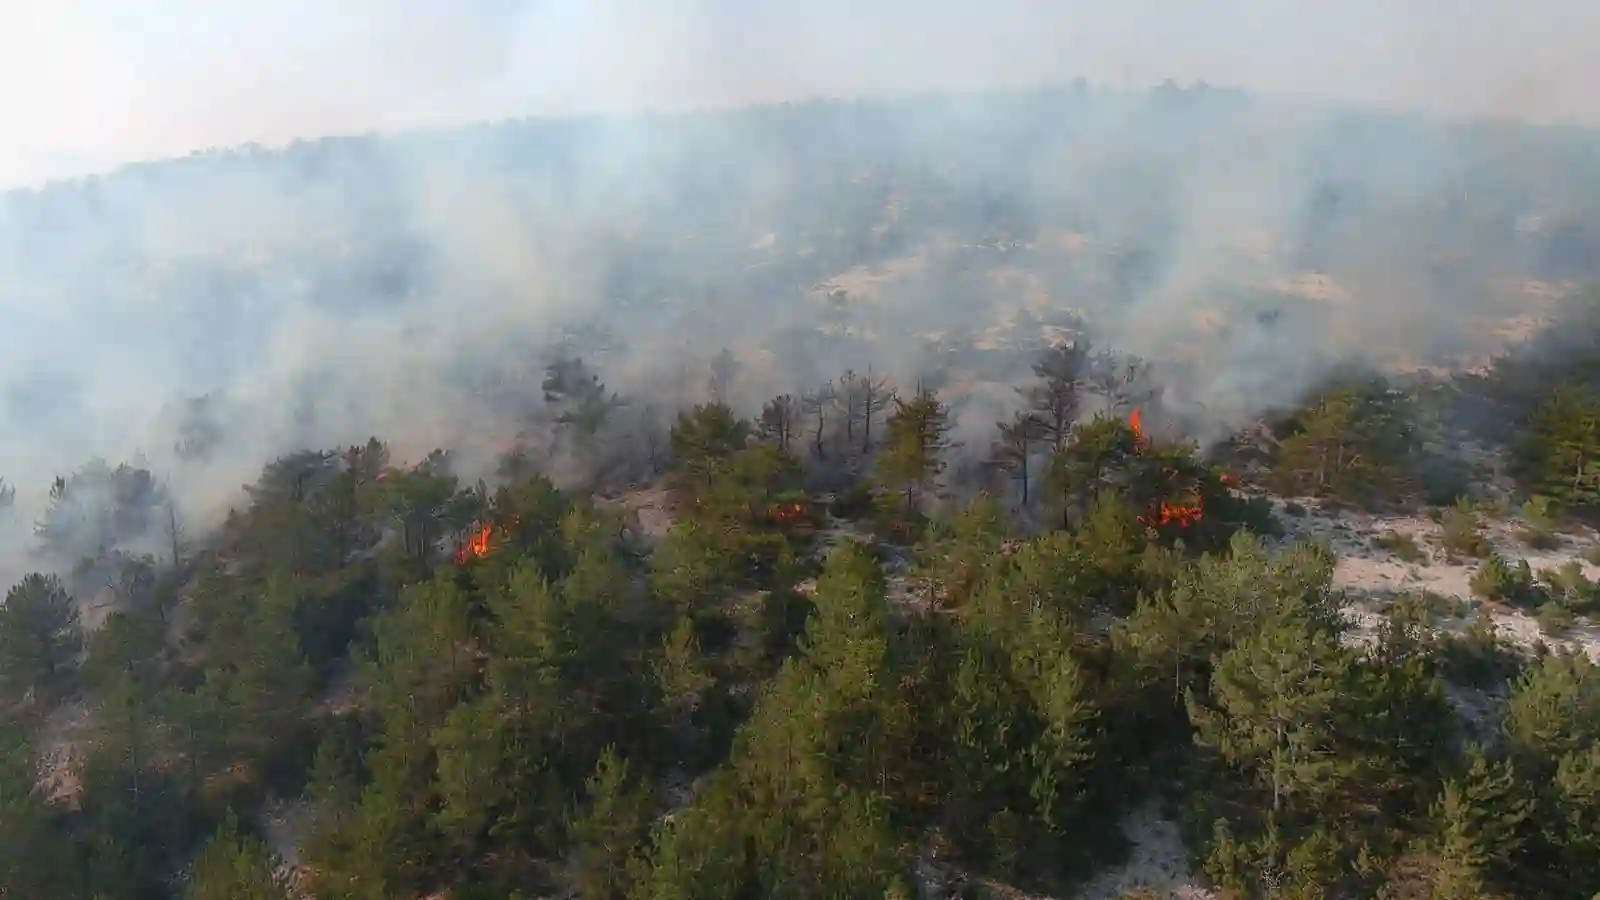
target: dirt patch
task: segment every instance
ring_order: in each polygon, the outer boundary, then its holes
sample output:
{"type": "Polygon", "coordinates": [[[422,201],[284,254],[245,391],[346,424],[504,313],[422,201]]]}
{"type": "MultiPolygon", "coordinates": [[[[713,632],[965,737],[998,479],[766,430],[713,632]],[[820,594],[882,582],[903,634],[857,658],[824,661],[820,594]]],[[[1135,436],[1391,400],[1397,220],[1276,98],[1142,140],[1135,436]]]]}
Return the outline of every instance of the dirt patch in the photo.
{"type": "Polygon", "coordinates": [[[64,704],[52,711],[41,725],[36,740],[38,751],[38,789],[50,802],[61,804],[69,808],[76,808],[82,793],[81,768],[83,753],[82,744],[92,723],[92,711],[83,701],[64,704]]]}
{"type": "MultiPolygon", "coordinates": [[[[1326,541],[1338,556],[1333,586],[1346,592],[1352,601],[1348,611],[1359,635],[1371,636],[1382,619],[1381,608],[1385,600],[1401,593],[1428,593],[1458,601],[1464,614],[1456,624],[1464,624],[1483,614],[1489,615],[1498,632],[1521,648],[1531,649],[1541,642],[1550,647],[1580,650],[1600,662],[1600,631],[1591,623],[1582,621],[1559,637],[1544,634],[1535,619],[1519,611],[1486,608],[1474,595],[1470,583],[1482,560],[1452,557],[1443,550],[1441,525],[1422,515],[1383,515],[1352,511],[1326,511],[1314,500],[1294,500],[1307,512],[1293,517],[1282,512],[1287,500],[1276,503],[1288,540],[1314,539],[1326,541]],[[1385,547],[1385,539],[1396,536],[1416,547],[1422,558],[1408,561],[1385,547]]],[[[1576,562],[1589,580],[1600,579],[1600,570],[1586,558],[1600,542],[1600,535],[1589,529],[1576,529],[1561,535],[1558,548],[1536,551],[1524,546],[1517,535],[1527,523],[1513,517],[1486,522],[1482,534],[1492,547],[1510,562],[1525,558],[1535,573],[1576,562]]]]}
{"type": "Polygon", "coordinates": [[[639,532],[648,540],[657,541],[666,535],[674,520],[669,492],[663,486],[651,486],[631,490],[612,497],[601,498],[601,503],[624,510],[637,524],[639,532]]]}
{"type": "Polygon", "coordinates": [[[1212,900],[1219,895],[1200,886],[1189,866],[1189,856],[1176,823],[1164,818],[1153,804],[1146,804],[1125,818],[1121,826],[1132,847],[1126,862],[1095,877],[1074,894],[1074,900],[1111,900],[1130,890],[1142,888],[1176,900],[1212,900]]]}

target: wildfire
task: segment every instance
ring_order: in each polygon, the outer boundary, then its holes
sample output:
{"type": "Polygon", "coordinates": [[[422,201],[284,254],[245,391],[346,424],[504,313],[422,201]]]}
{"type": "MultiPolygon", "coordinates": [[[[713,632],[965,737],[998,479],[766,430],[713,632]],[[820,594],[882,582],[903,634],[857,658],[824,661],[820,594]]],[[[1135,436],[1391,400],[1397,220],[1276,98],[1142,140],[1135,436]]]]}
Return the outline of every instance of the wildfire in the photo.
{"type": "Polygon", "coordinates": [[[770,517],[780,523],[790,523],[795,522],[803,518],[807,511],[807,505],[802,502],[792,502],[774,507],[769,512],[770,517]]]}
{"type": "MultiPolygon", "coordinates": [[[[1175,524],[1182,528],[1186,528],[1202,519],[1204,514],[1203,503],[1199,496],[1195,496],[1193,504],[1173,504],[1161,499],[1147,514],[1138,516],[1137,520],[1148,527],[1160,527],[1175,524]]],[[[1136,452],[1142,455],[1148,446],[1142,424],[1142,413],[1139,408],[1135,408],[1129,413],[1128,424],[1135,437],[1136,452]]],[[[1164,473],[1171,479],[1178,475],[1177,469],[1167,468],[1164,473]]]]}
{"type": "Polygon", "coordinates": [[[456,562],[463,565],[472,559],[481,558],[487,555],[490,549],[490,541],[494,529],[492,524],[484,524],[467,537],[458,549],[456,555],[456,562]]]}
{"type": "Polygon", "coordinates": [[[1152,513],[1138,517],[1138,521],[1150,527],[1157,527],[1173,524],[1186,527],[1203,518],[1203,506],[1197,502],[1193,505],[1177,505],[1161,501],[1152,513]]]}
{"type": "Polygon", "coordinates": [[[493,522],[483,522],[475,528],[458,547],[454,560],[459,564],[465,564],[471,560],[485,557],[490,553],[494,546],[491,542],[499,531],[499,540],[503,541],[509,528],[514,532],[520,528],[520,515],[513,514],[504,520],[504,524],[497,527],[493,522]]]}

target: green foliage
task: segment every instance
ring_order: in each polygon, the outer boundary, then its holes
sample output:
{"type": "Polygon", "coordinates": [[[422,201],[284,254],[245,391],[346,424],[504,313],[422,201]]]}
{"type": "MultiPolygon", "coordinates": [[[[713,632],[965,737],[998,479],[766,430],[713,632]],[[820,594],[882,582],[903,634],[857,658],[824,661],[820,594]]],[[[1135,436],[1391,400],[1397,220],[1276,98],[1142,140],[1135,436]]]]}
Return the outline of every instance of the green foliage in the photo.
{"type": "MultiPolygon", "coordinates": [[[[178,569],[113,548],[81,572],[114,590],[122,607],[84,644],[62,584],[40,576],[18,585],[0,612],[0,683],[29,717],[67,715],[54,704],[80,698],[91,708],[79,789],[52,801],[35,784],[36,753],[22,729],[0,722],[0,895],[142,898],[173,895],[172,874],[188,867],[188,897],[285,897],[270,850],[240,822],[270,797],[303,795],[316,813],[301,851],[313,896],[365,900],[399,896],[652,898],[910,896],[925,849],[982,878],[1061,896],[1118,851],[1116,818],[1154,799],[1180,807],[1194,854],[1217,885],[1245,897],[1588,897],[1600,888],[1600,711],[1592,662],[1559,654],[1528,661],[1481,616],[1462,634],[1438,620],[1466,613],[1441,597],[1398,600],[1369,641],[1347,633],[1327,547],[1269,544],[1270,508],[1187,447],[1139,433],[1123,419],[1141,375],[1089,353],[1086,344],[1060,347],[1042,360],[1028,410],[1002,436],[1005,469],[1027,480],[1053,528],[978,491],[958,506],[926,502],[967,474],[945,470],[950,410],[929,390],[896,402],[880,448],[856,377],[820,407],[787,396],[767,404],[758,442],[731,407],[716,403],[684,412],[673,431],[674,522],[657,542],[627,529],[614,504],[564,492],[525,468],[501,488],[461,486],[445,453],[395,467],[382,443],[289,456],[265,468],[247,507],[178,569]],[[807,489],[841,489],[834,514],[863,515],[877,490],[902,540],[881,542],[824,520],[807,489]],[[823,416],[836,459],[794,457],[823,416]],[[485,527],[486,551],[451,564],[450,542],[485,527]],[[1094,396],[1116,414],[1078,422],[1081,402],[1094,396]],[[1490,716],[1465,718],[1463,710],[1503,697],[1490,716]],[[1162,506],[1202,512],[1182,523],[1162,506]]],[[[1337,502],[1410,489],[1418,421],[1404,400],[1366,383],[1332,389],[1287,423],[1277,475],[1337,502]]],[[[1473,585],[1486,598],[1534,609],[1551,629],[1598,609],[1600,592],[1577,562],[1541,572],[1491,552],[1480,509],[1464,502],[1440,515],[1449,553],[1485,557],[1473,585]]],[[[614,399],[585,368],[568,366],[550,386],[566,435],[597,454],[606,418],[584,414],[585,395],[609,409],[614,399]]],[[[1535,497],[1521,510],[1529,532],[1556,534],[1558,500],[1535,497]]],[[[1426,558],[1415,542],[1390,533],[1375,542],[1409,562],[1426,558]]]]}
{"type": "Polygon", "coordinates": [[[1554,768],[1554,761],[1586,750],[1600,742],[1600,667],[1581,654],[1549,654],[1533,664],[1517,683],[1507,703],[1505,715],[1505,730],[1512,747],[1525,758],[1546,768],[1554,768]]]}
{"type": "Polygon", "coordinates": [[[1504,882],[1528,839],[1527,830],[1534,806],[1507,763],[1492,764],[1479,752],[1473,752],[1469,771],[1462,779],[1447,781],[1430,814],[1434,821],[1437,861],[1431,886],[1436,896],[1467,898],[1487,895],[1492,882],[1504,882]]]}
{"type": "Polygon", "coordinates": [[[1540,605],[1545,598],[1526,560],[1519,560],[1516,565],[1509,564],[1500,554],[1491,552],[1473,575],[1470,584],[1474,594],[1490,601],[1529,608],[1534,608],[1540,605]]]}
{"type": "Polygon", "coordinates": [[[277,875],[277,861],[268,847],[257,839],[242,833],[235,818],[230,816],[219,831],[208,840],[196,858],[185,896],[186,900],[285,900],[289,895],[288,885],[277,875]]]}
{"type": "Polygon", "coordinates": [[[1393,554],[1403,562],[1410,564],[1427,564],[1428,556],[1426,552],[1411,535],[1388,530],[1372,542],[1376,548],[1393,554]]]}
{"type": "Polygon", "coordinates": [[[652,816],[652,800],[649,788],[631,775],[628,763],[608,746],[600,756],[595,772],[586,783],[586,799],[584,807],[571,826],[575,857],[572,879],[577,896],[585,900],[620,900],[627,893],[629,872],[639,868],[639,851],[648,835],[652,816]]]}
{"type": "Polygon", "coordinates": [[[1555,530],[1557,522],[1554,503],[1547,496],[1535,495],[1525,502],[1520,512],[1525,524],[1518,532],[1519,539],[1531,549],[1547,551],[1559,548],[1561,540],[1555,530]]]}
{"type": "Polygon", "coordinates": [[[1467,497],[1460,497],[1453,506],[1443,512],[1440,521],[1442,534],[1441,539],[1444,548],[1451,557],[1485,558],[1493,552],[1493,547],[1482,532],[1483,525],[1481,516],[1476,506],[1467,497]]]}
{"type": "Polygon", "coordinates": [[[902,515],[914,516],[922,513],[925,495],[937,491],[939,477],[947,466],[943,455],[949,447],[948,435],[952,427],[949,407],[930,389],[920,388],[910,400],[894,399],[895,406],[887,421],[887,439],[875,466],[878,480],[886,490],[903,498],[902,515]]]}
{"type": "Polygon", "coordinates": [[[0,895],[22,897],[71,897],[69,887],[75,879],[69,867],[72,863],[70,852],[54,831],[56,815],[37,789],[35,758],[25,732],[11,722],[0,725],[0,895]]]}
{"type": "Polygon", "coordinates": [[[1535,410],[1517,449],[1517,459],[1520,473],[1535,491],[1569,507],[1591,509],[1600,504],[1600,399],[1585,388],[1564,388],[1557,390],[1535,410]]]}
{"type": "Polygon", "coordinates": [[[1279,428],[1280,438],[1272,464],[1276,489],[1290,495],[1328,497],[1344,501],[1364,503],[1386,502],[1411,483],[1415,453],[1414,414],[1408,397],[1391,389],[1382,378],[1361,378],[1349,383],[1329,385],[1279,428]]]}
{"type": "Polygon", "coordinates": [[[83,644],[76,603],[57,578],[36,573],[28,576],[8,591],[0,611],[0,687],[6,704],[15,704],[30,696],[47,703],[68,688],[72,675],[71,663],[83,644]]]}
{"type": "Polygon", "coordinates": [[[720,403],[698,405],[692,410],[680,414],[670,433],[673,461],[671,470],[679,474],[685,487],[696,492],[710,486],[716,474],[726,471],[731,459],[737,451],[744,447],[751,434],[750,424],[737,417],[729,407],[720,403]]]}

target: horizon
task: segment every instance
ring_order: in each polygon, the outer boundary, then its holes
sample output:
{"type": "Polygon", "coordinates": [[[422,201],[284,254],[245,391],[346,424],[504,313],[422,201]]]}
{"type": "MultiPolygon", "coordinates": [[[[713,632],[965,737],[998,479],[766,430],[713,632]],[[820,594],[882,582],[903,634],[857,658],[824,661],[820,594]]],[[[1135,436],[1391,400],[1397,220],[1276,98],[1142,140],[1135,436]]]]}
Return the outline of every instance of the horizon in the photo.
{"type": "Polygon", "coordinates": [[[1040,88],[1083,80],[1100,88],[1146,90],[1165,81],[1235,87],[1258,96],[1459,119],[1514,119],[1536,124],[1600,125],[1600,101],[1584,88],[1594,80],[1580,51],[1600,29],[1600,11],[1562,0],[1512,6],[1508,0],[1472,0],[1468,8],[1435,0],[1390,10],[1378,0],[1362,0],[1331,11],[1314,4],[1227,0],[1200,11],[1162,0],[1142,0],[1114,11],[1085,4],[1000,0],[985,5],[884,0],[864,7],[828,0],[799,8],[705,0],[667,0],[644,11],[606,2],[486,0],[465,11],[439,3],[397,6],[357,0],[331,11],[297,0],[262,10],[237,3],[164,0],[160,12],[135,17],[101,0],[26,5],[0,31],[0,96],[13,111],[10,141],[0,143],[0,188],[35,187],[218,148],[284,145],[327,137],[450,129],[510,119],[734,109],[811,101],[1040,88]]]}

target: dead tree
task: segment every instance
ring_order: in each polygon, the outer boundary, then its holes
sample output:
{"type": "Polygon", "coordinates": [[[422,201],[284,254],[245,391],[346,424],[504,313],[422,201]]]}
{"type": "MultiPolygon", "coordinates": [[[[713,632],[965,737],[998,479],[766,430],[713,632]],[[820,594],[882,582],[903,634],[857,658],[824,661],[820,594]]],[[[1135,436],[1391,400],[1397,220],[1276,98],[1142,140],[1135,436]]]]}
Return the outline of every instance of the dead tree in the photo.
{"type": "Polygon", "coordinates": [[[1025,507],[1030,503],[1030,465],[1032,456],[1036,453],[1044,435],[1044,431],[1039,422],[1032,414],[1024,411],[1017,413],[1013,422],[998,422],[999,438],[992,447],[992,459],[995,466],[1001,470],[1009,473],[1021,486],[1021,505],[1025,507]]]}
{"type": "Polygon", "coordinates": [[[1150,368],[1149,364],[1137,356],[1108,350],[1095,355],[1089,360],[1085,377],[1092,391],[1103,399],[1107,413],[1114,416],[1147,400],[1153,394],[1146,385],[1150,368]]]}
{"type": "Polygon", "coordinates": [[[856,382],[855,390],[860,398],[861,408],[861,418],[863,425],[862,450],[863,455],[871,453],[872,428],[875,419],[882,416],[893,403],[896,397],[895,392],[885,377],[875,377],[870,366],[867,373],[856,382]]]}
{"type": "Polygon", "coordinates": [[[757,421],[758,430],[762,437],[775,443],[787,453],[793,438],[799,433],[803,414],[802,403],[790,394],[783,394],[773,398],[765,404],[757,421]]]}
{"type": "Polygon", "coordinates": [[[802,397],[803,408],[806,415],[815,417],[814,452],[819,460],[825,457],[824,441],[826,430],[829,410],[838,402],[838,393],[834,382],[830,380],[816,390],[802,397]]]}

